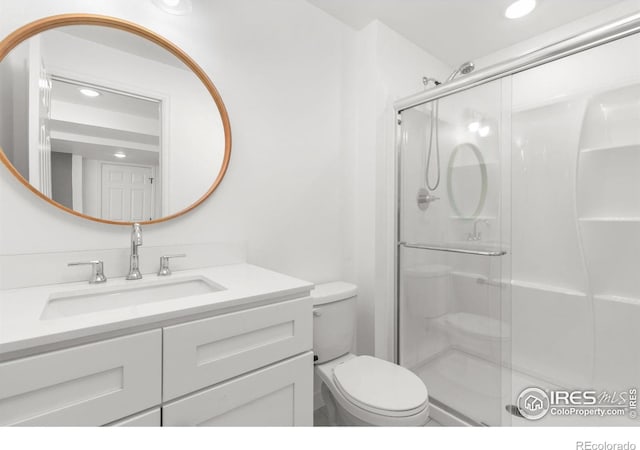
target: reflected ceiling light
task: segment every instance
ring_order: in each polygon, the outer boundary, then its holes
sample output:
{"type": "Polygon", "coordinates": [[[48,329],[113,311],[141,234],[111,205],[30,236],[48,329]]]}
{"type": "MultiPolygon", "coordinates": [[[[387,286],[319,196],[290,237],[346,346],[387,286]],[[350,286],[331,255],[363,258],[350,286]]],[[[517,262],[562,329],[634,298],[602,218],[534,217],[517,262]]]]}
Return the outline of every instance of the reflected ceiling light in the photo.
{"type": "Polygon", "coordinates": [[[126,154],[124,152],[120,151],[114,154],[114,156],[118,158],[125,158],[126,156],[126,154]]]}
{"type": "Polygon", "coordinates": [[[505,17],[511,19],[515,19],[523,17],[529,14],[535,9],[536,5],[536,0],[517,0],[510,5],[505,11],[505,17]]]}
{"type": "Polygon", "coordinates": [[[468,131],[472,133],[477,132],[480,128],[481,125],[479,121],[474,121],[468,124],[468,131]]]}
{"type": "Polygon", "coordinates": [[[93,97],[91,98],[97,97],[101,95],[98,91],[92,89],[86,88],[80,88],[79,91],[84,95],[88,97],[93,97]]]}
{"type": "Polygon", "coordinates": [[[163,11],[171,14],[180,15],[184,15],[190,13],[192,10],[192,4],[191,0],[152,0],[152,3],[157,7],[163,11]]]}
{"type": "Polygon", "coordinates": [[[488,126],[484,126],[480,128],[479,128],[478,132],[479,136],[484,137],[488,136],[490,132],[490,127],[488,126]]]}

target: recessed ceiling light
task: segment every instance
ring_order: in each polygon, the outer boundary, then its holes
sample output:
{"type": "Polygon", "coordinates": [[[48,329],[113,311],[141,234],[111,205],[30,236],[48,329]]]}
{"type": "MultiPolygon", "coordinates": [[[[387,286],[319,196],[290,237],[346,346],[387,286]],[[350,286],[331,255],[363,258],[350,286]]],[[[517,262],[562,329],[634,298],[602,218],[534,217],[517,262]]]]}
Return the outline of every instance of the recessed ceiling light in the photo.
{"type": "Polygon", "coordinates": [[[79,91],[84,95],[88,97],[97,97],[101,95],[98,91],[92,89],[86,88],[80,88],[79,91]]]}
{"type": "Polygon", "coordinates": [[[152,0],[152,3],[157,7],[163,11],[171,14],[180,15],[184,15],[190,13],[192,10],[192,4],[191,0],[152,0]]]}
{"type": "Polygon", "coordinates": [[[523,17],[529,14],[535,9],[536,5],[536,0],[517,0],[508,7],[505,11],[505,17],[511,19],[515,19],[523,17]]]}
{"type": "Polygon", "coordinates": [[[118,152],[113,155],[118,158],[125,158],[126,156],[126,154],[121,151],[118,152]]]}
{"type": "Polygon", "coordinates": [[[488,126],[484,126],[480,128],[479,128],[478,132],[479,136],[484,137],[488,136],[490,132],[490,127],[488,126]]]}

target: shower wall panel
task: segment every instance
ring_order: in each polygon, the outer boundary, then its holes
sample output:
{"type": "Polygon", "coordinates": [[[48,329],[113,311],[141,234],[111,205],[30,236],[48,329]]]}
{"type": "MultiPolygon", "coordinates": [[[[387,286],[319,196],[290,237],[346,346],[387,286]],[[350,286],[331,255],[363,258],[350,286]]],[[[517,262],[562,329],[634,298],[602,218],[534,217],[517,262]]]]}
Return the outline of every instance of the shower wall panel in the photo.
{"type": "MultiPolygon", "coordinates": [[[[527,376],[531,384],[546,389],[592,389],[611,392],[627,391],[640,385],[640,200],[640,36],[636,35],[513,75],[512,118],[512,369],[513,402],[523,387],[519,380],[527,376]]],[[[574,416],[561,417],[548,415],[536,422],[514,417],[515,425],[640,425],[628,416],[603,418],[574,416]]]]}

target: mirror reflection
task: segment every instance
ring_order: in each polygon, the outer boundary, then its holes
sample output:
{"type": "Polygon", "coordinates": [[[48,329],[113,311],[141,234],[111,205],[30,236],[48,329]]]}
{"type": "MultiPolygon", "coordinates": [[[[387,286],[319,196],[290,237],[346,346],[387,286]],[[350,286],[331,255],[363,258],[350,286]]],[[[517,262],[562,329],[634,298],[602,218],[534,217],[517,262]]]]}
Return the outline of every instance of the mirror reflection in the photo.
{"type": "Polygon", "coordinates": [[[119,222],[142,222],[155,220],[184,211],[208,193],[225,163],[226,140],[222,116],[210,92],[191,69],[166,49],[136,34],[101,26],[74,25],[52,29],[36,35],[19,44],[0,63],[0,146],[15,169],[29,184],[55,203],[90,217],[119,222]]]}
{"type": "Polygon", "coordinates": [[[461,218],[474,218],[480,215],[483,209],[487,193],[487,168],[481,152],[477,146],[471,143],[464,143],[456,146],[451,153],[448,166],[448,181],[447,188],[451,206],[455,214],[461,218]]]}

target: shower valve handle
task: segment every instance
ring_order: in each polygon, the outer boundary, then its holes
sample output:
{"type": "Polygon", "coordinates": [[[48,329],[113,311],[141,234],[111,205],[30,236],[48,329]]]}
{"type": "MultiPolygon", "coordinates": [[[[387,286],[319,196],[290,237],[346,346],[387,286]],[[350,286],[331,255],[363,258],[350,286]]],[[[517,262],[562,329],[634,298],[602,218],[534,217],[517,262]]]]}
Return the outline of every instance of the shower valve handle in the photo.
{"type": "Polygon", "coordinates": [[[431,192],[427,188],[421,187],[416,195],[416,199],[418,207],[421,211],[426,211],[431,203],[440,199],[441,198],[431,194],[431,192]]]}

